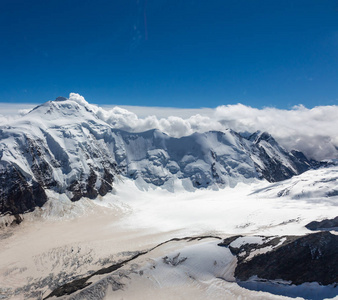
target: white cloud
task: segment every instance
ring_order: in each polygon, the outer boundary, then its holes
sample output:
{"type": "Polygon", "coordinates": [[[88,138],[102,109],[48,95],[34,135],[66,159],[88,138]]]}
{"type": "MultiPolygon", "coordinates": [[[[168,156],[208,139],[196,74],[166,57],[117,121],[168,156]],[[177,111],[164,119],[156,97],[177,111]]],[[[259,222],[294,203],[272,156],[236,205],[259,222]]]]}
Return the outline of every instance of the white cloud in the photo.
{"type": "MultiPolygon", "coordinates": [[[[158,118],[166,118],[169,116],[175,116],[183,118],[188,118],[194,115],[199,114],[209,116],[213,116],[214,112],[214,108],[185,108],[163,107],[152,107],[136,106],[120,105],[118,106],[136,114],[140,118],[144,118],[148,116],[154,115],[158,118]]],[[[115,105],[103,105],[102,108],[109,110],[117,106],[115,105]]]]}
{"type": "Polygon", "coordinates": [[[88,103],[83,96],[80,95],[76,93],[70,93],[69,98],[71,100],[78,103],[79,104],[84,106],[88,105],[88,103]]]}
{"type": "MultiPolygon", "coordinates": [[[[156,128],[173,137],[179,137],[189,135],[195,132],[204,132],[212,130],[223,131],[228,128],[241,132],[254,132],[258,130],[269,132],[283,146],[289,150],[295,149],[303,152],[308,157],[320,160],[338,158],[338,135],[337,131],[338,125],[338,106],[320,106],[309,109],[301,105],[297,106],[290,110],[284,110],[273,108],[258,109],[240,104],[221,106],[214,109],[206,108],[190,109],[148,107],[117,107],[100,107],[90,104],[79,94],[71,93],[69,98],[90,109],[102,120],[116,128],[133,132],[140,132],[156,128]]],[[[18,115],[19,105],[15,109],[8,104],[7,109],[3,110],[4,105],[0,103],[0,119],[12,118],[14,109],[18,115]]],[[[30,109],[32,105],[24,107],[21,104],[20,109],[30,109]]]]}

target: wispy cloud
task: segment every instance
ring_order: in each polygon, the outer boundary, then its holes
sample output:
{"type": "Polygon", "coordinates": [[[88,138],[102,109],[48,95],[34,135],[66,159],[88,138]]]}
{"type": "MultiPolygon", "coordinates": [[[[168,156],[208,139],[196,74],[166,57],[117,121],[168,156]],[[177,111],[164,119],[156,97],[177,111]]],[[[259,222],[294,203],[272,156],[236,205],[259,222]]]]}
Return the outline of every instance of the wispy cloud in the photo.
{"type": "Polygon", "coordinates": [[[33,108],[39,104],[25,103],[19,103],[12,104],[14,103],[8,103],[0,102],[0,125],[4,124],[10,120],[12,120],[21,116],[25,114],[31,110],[33,108]]]}

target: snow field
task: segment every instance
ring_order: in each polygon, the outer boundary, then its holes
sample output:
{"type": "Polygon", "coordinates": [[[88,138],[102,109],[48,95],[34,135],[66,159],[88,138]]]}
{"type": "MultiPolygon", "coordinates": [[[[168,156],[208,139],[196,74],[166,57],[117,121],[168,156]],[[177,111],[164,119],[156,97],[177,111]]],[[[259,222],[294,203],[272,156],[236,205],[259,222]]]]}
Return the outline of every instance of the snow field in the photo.
{"type": "MultiPolygon", "coordinates": [[[[56,286],[99,269],[127,258],[135,251],[147,250],[168,239],[202,235],[214,235],[223,238],[233,235],[299,235],[311,232],[304,227],[310,221],[336,217],[337,213],[338,196],[329,197],[321,196],[321,201],[312,201],[318,198],[318,194],[311,194],[306,198],[295,198],[290,195],[278,196],[279,191],[298,182],[303,182],[303,190],[314,183],[310,179],[320,181],[317,177],[305,173],[288,181],[271,185],[265,182],[257,182],[250,185],[239,184],[235,187],[216,190],[208,189],[198,189],[187,191],[185,181],[173,181],[174,192],[138,181],[122,178],[115,182],[113,193],[93,200],[85,199],[72,203],[67,196],[48,191],[50,200],[40,209],[25,215],[25,220],[20,226],[3,229],[0,238],[0,295],[12,299],[37,299],[37,297],[22,290],[39,292],[45,296],[56,286]]],[[[216,246],[217,241],[203,241],[173,243],[161,246],[135,262],[134,273],[129,274],[130,280],[124,279],[125,286],[123,290],[113,292],[109,288],[104,299],[149,299],[153,297],[160,299],[287,299],[283,297],[263,292],[250,291],[232,282],[233,263],[226,248],[216,246]],[[162,259],[167,256],[167,263],[162,259]],[[143,271],[143,276],[138,272],[143,271]]],[[[335,185],[335,181],[325,180],[322,184],[327,186],[325,191],[335,185]]],[[[325,178],[332,177],[336,169],[325,170],[325,178]]],[[[262,238],[254,237],[241,242],[260,242],[262,238]]]]}

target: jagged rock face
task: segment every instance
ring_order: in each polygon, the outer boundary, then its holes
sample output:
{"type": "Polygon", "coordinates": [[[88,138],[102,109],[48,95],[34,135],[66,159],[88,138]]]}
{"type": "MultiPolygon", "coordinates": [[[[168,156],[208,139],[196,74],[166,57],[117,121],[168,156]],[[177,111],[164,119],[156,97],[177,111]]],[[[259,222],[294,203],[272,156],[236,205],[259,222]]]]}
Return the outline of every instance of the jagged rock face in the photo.
{"type": "Polygon", "coordinates": [[[285,280],[297,285],[307,282],[317,282],[323,285],[333,284],[338,282],[338,266],[336,262],[338,261],[338,236],[334,235],[329,232],[319,232],[300,237],[294,236],[263,238],[263,241],[259,243],[249,242],[236,245],[236,240],[243,237],[238,236],[226,240],[218,245],[223,246],[227,246],[233,254],[237,256],[238,262],[235,272],[235,277],[239,280],[244,281],[253,276],[257,276],[261,279],[274,280],[285,280]],[[266,249],[267,253],[259,253],[264,249],[266,249]]]}
{"type": "Polygon", "coordinates": [[[160,186],[169,183],[175,179],[188,179],[193,187],[207,187],[211,185],[234,186],[239,182],[246,182],[264,178],[271,182],[285,179],[309,169],[312,164],[300,153],[287,153],[268,133],[256,133],[247,139],[233,131],[198,133],[183,138],[173,138],[156,130],[140,133],[130,133],[114,129],[99,118],[89,105],[58,97],[57,101],[51,101],[37,107],[21,119],[0,127],[0,176],[3,183],[0,188],[0,213],[16,214],[31,210],[36,206],[42,206],[47,200],[45,190],[50,189],[58,193],[66,193],[71,200],[75,201],[83,197],[95,198],[99,195],[104,195],[111,190],[114,177],[119,173],[130,178],[137,179],[160,186]]]}
{"type": "Polygon", "coordinates": [[[261,173],[263,178],[264,178],[270,182],[275,182],[284,180],[292,177],[293,175],[302,173],[309,169],[312,163],[305,157],[303,153],[296,151],[289,153],[281,147],[278,144],[270,134],[264,132],[262,133],[255,133],[249,137],[249,140],[253,142],[253,151],[259,159],[259,163],[256,163],[256,167],[261,173]]]}
{"type": "Polygon", "coordinates": [[[45,192],[39,182],[33,181],[29,184],[24,176],[13,165],[8,164],[0,166],[0,181],[2,186],[3,186],[0,190],[0,212],[9,212],[14,215],[30,211],[36,207],[41,207],[47,200],[47,196],[45,192]]]}

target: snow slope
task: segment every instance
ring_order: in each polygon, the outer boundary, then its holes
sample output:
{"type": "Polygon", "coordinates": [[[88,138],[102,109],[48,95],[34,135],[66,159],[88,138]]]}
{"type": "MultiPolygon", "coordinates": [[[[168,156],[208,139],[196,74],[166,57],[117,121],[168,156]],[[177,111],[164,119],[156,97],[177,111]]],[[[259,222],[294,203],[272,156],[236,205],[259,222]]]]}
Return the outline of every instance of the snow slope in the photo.
{"type": "Polygon", "coordinates": [[[275,183],[261,189],[256,190],[254,193],[258,194],[261,197],[270,197],[268,198],[281,197],[295,199],[300,199],[311,202],[322,202],[324,197],[326,203],[332,200],[334,204],[336,196],[338,196],[338,166],[332,165],[334,166],[314,170],[310,170],[300,175],[281,182],[275,183]]]}

